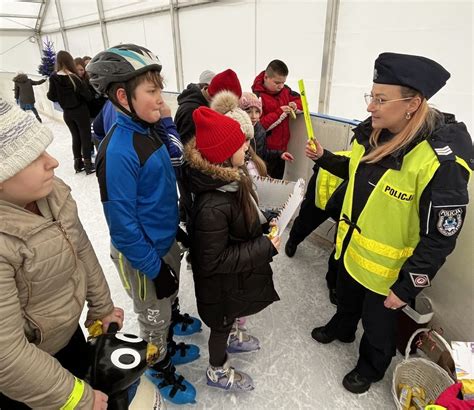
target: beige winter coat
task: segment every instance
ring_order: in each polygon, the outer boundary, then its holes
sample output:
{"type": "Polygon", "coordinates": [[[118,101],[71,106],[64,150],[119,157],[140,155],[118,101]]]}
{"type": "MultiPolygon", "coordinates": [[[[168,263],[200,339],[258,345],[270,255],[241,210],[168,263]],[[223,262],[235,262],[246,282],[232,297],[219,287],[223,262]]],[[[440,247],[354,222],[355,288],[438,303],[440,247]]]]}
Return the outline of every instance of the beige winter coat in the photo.
{"type": "MultiPolygon", "coordinates": [[[[70,194],[70,188],[56,177],[52,194],[37,202],[43,217],[5,201],[0,202],[0,392],[33,408],[58,409],[65,404],[74,386],[74,377],[57,362],[52,356],[66,345],[76,330],[85,301],[88,301],[88,319],[100,319],[113,311],[113,305],[105,278],[90,242],[79,220],[76,205],[70,194]]],[[[87,385],[78,408],[92,409],[93,397],[92,388],[87,385]]]]}

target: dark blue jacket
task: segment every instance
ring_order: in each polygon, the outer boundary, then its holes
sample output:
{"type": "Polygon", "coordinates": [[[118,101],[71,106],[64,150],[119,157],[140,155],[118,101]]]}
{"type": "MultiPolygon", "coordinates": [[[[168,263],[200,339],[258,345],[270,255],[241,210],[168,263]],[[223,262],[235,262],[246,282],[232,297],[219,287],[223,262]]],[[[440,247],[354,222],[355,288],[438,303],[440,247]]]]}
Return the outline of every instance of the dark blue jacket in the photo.
{"type": "Polygon", "coordinates": [[[169,250],[175,239],[179,221],[178,216],[176,178],[166,146],[156,134],[118,111],[115,127],[101,143],[96,163],[97,173],[104,212],[109,228],[112,244],[129,260],[133,267],[153,279],[158,275],[161,265],[161,259],[169,250]]]}

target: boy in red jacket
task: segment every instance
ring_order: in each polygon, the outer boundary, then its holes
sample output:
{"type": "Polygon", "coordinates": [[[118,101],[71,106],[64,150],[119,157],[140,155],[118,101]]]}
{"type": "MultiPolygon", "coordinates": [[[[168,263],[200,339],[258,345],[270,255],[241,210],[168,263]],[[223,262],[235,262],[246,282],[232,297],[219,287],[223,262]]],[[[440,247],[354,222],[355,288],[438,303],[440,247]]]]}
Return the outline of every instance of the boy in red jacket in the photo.
{"type": "Polygon", "coordinates": [[[275,178],[282,179],[285,166],[285,161],[292,161],[294,158],[290,153],[286,152],[289,139],[290,139],[289,116],[292,111],[302,110],[300,95],[287,86],[285,84],[289,71],[287,66],[282,60],[273,60],[268,65],[265,71],[262,71],[255,79],[251,90],[262,99],[263,112],[260,121],[267,132],[267,147],[271,150],[278,150],[284,152],[281,156],[267,162],[269,175],[275,178]]]}

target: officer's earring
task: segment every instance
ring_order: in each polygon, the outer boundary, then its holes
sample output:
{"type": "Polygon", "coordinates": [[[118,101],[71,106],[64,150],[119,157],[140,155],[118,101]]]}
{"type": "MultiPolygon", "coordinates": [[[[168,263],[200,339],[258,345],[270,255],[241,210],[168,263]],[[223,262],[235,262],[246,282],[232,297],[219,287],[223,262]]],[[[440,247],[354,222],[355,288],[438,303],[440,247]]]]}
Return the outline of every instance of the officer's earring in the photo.
{"type": "Polygon", "coordinates": [[[405,117],[408,121],[411,117],[411,113],[409,112],[407,112],[405,116],[405,117]]]}

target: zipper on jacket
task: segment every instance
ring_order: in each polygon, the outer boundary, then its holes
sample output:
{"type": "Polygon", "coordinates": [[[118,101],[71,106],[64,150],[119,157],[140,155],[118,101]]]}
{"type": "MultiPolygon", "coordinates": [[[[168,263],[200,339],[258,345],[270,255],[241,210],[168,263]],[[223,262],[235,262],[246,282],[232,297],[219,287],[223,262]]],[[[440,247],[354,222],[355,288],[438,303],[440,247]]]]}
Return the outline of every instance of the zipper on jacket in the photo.
{"type": "Polygon", "coordinates": [[[75,269],[77,269],[77,256],[74,248],[70,240],[70,237],[66,230],[62,224],[61,221],[57,220],[53,222],[59,229],[62,233],[66,240],[74,256],[75,264],[75,269]]]}

